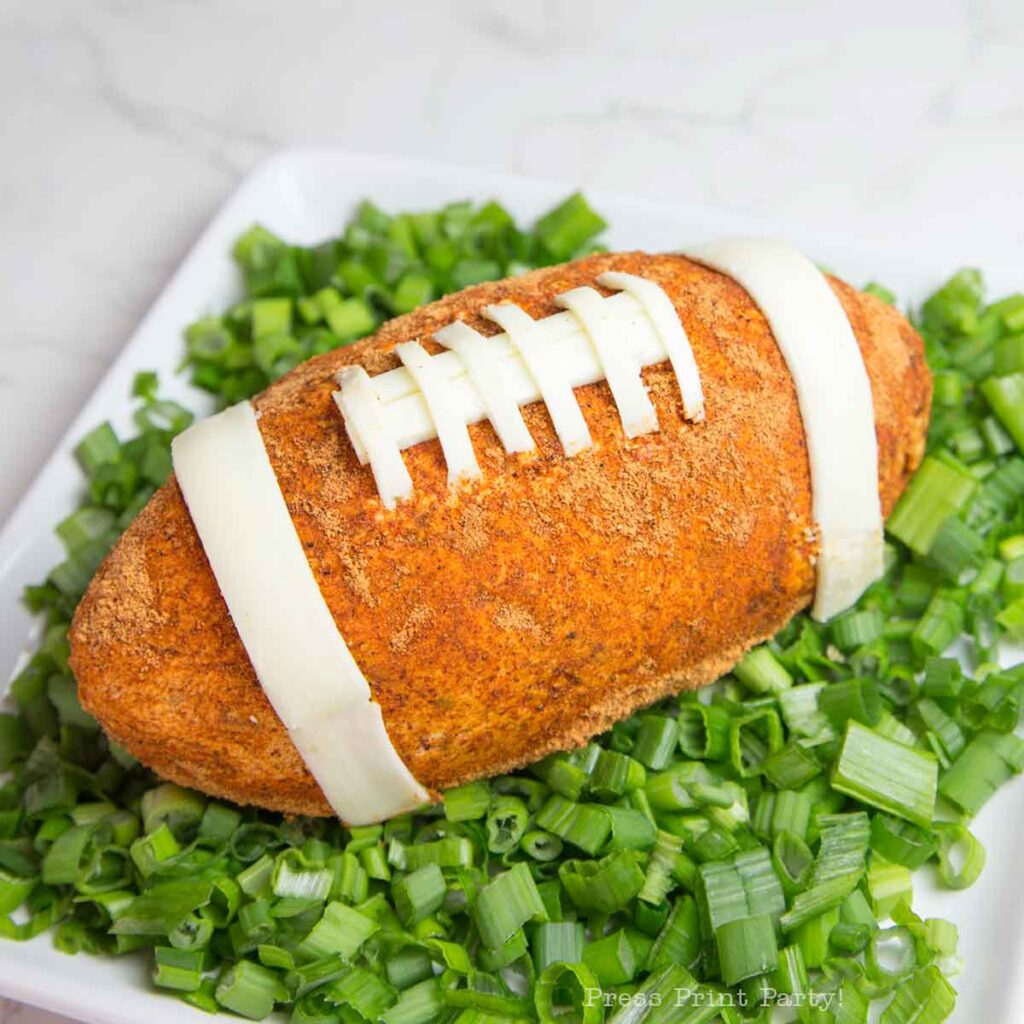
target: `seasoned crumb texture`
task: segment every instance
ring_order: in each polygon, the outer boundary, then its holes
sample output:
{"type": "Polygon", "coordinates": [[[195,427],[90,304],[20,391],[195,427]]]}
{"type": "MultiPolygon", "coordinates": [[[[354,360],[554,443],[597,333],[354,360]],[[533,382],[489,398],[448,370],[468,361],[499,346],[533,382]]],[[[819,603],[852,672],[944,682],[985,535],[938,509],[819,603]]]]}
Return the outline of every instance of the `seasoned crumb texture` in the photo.
{"type": "MultiPolygon", "coordinates": [[[[304,363],[256,399],[261,434],[326,602],[379,702],[394,746],[416,777],[435,790],[525,764],[551,751],[577,745],[628,713],[662,696],[706,683],[729,668],[745,649],[776,632],[813,594],[815,553],[805,441],[792,381],[764,318],[738,284],[677,255],[606,254],[467,290],[388,323],[375,337],[304,363]],[[428,336],[457,317],[489,335],[496,329],[476,313],[485,303],[514,300],[536,318],[554,314],[553,296],[613,268],[655,279],[672,298],[691,339],[706,395],[706,422],[684,422],[678,386],[667,362],[643,371],[660,419],[660,432],[628,441],[605,383],[576,390],[596,446],[571,460],[563,456],[542,403],[524,409],[537,451],[508,456],[487,422],[470,428],[483,479],[450,493],[439,443],[428,441],[404,453],[416,489],[412,500],[389,512],[381,507],[369,469],[358,465],[332,399],[333,375],[343,364],[362,363],[372,375],[396,366],[395,343],[428,336]]],[[[164,777],[236,801],[294,813],[327,814],[330,809],[263,694],[218,590],[174,478],[153,498],[102,566],[80,607],[72,629],[72,662],[83,702],[112,736],[164,777]]],[[[864,354],[875,403],[882,505],[888,512],[922,457],[931,385],[920,339],[898,311],[833,279],[864,354]]]]}

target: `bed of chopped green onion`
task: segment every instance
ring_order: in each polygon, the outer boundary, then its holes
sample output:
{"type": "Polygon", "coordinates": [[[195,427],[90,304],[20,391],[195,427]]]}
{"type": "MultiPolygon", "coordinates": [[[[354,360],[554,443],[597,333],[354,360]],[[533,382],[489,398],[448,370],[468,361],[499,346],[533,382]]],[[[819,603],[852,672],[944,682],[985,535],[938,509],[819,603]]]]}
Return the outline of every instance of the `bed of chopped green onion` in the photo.
{"type": "MultiPolygon", "coordinates": [[[[995,660],[1000,637],[1024,638],[1024,294],[986,305],[978,272],[961,271],[924,303],[916,315],[936,380],[927,459],[890,518],[886,574],[853,609],[825,626],[800,616],[708,691],[680,696],[632,717],[580,750],[547,758],[520,773],[460,787],[426,812],[361,829],[240,809],[160,782],[105,738],[79,704],[68,668],[67,623],[100,559],[169,472],[168,441],[192,419],[186,409],[158,398],[152,373],[136,379],[136,436],[123,441],[104,423],[76,449],[87,481],[82,508],[56,526],[67,556],[26,598],[48,626],[38,650],[10,687],[15,711],[0,716],[0,766],[10,774],[0,793],[0,932],[20,941],[50,930],[59,950],[148,957],[154,985],[200,1009],[262,1019],[278,1008],[296,1024],[553,1024],[690,1024],[769,1019],[774,1006],[795,1006],[809,1024],[865,1024],[873,1008],[884,1024],[942,1022],[955,1005],[956,927],[912,911],[913,872],[929,865],[950,889],[970,886],[984,868],[984,849],[970,832],[970,820],[1024,764],[1024,742],[1018,736],[1024,669],[1002,670],[995,660]],[[949,650],[959,640],[969,674],[949,650]]],[[[391,216],[365,203],[339,237],[312,248],[294,247],[255,226],[234,247],[246,291],[243,302],[187,328],[185,365],[193,382],[227,405],[252,394],[305,358],[368,334],[383,320],[459,287],[591,252],[604,221],[575,195],[524,231],[497,203],[391,216]]]]}

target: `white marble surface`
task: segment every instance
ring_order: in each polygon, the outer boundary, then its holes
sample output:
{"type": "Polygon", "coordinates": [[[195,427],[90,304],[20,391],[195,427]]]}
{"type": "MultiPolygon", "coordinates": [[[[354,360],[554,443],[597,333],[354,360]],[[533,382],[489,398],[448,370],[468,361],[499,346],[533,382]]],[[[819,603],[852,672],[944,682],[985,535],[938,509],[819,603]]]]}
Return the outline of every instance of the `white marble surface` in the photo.
{"type": "MultiPolygon", "coordinates": [[[[264,0],[104,0],[6,0],[0,7],[0,424],[0,517],[4,516],[205,221],[254,161],[284,145],[328,145],[437,158],[737,211],[911,247],[956,237],[965,261],[1017,260],[1024,268],[1024,6],[1013,0],[862,1],[855,4],[735,0],[727,4],[698,2],[562,3],[538,0],[369,4],[264,0]]],[[[53,1015],[10,1004],[0,1006],[0,1024],[58,1024],[53,1015]]]]}

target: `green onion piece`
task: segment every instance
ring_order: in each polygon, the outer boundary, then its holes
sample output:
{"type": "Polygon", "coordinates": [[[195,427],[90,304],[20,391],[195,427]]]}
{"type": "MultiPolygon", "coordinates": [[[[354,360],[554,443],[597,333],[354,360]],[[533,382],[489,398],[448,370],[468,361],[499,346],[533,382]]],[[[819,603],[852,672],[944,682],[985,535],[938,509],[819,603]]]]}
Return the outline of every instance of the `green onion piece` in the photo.
{"type": "Polygon", "coordinates": [[[1020,449],[1024,449],[1024,373],[1017,372],[998,377],[990,377],[980,384],[979,389],[988,402],[993,412],[1020,449]]]}
{"type": "Polygon", "coordinates": [[[552,790],[567,800],[578,801],[589,781],[588,773],[580,766],[571,762],[565,755],[556,755],[541,762],[532,769],[540,775],[552,790]]]}
{"type": "Polygon", "coordinates": [[[820,848],[811,873],[809,887],[797,895],[781,919],[782,929],[788,932],[838,906],[859,883],[865,872],[870,833],[870,823],[867,815],[861,812],[846,814],[819,815],[818,822],[821,832],[820,848]]]}
{"type": "Polygon", "coordinates": [[[698,869],[696,891],[698,906],[708,935],[715,935],[723,924],[750,917],[766,915],[774,921],[784,912],[786,903],[781,883],[775,873],[769,852],[763,848],[757,847],[737,855],[728,861],[705,863],[698,869]]]}
{"type": "Polygon", "coordinates": [[[529,818],[529,812],[525,803],[516,796],[500,796],[495,798],[487,813],[485,826],[487,831],[487,847],[490,852],[498,854],[507,852],[517,846],[524,834],[529,818]]]}
{"type": "Polygon", "coordinates": [[[852,956],[860,953],[865,949],[873,934],[871,927],[865,924],[839,921],[833,928],[829,936],[829,942],[832,948],[845,955],[852,956]]]}
{"type": "Polygon", "coordinates": [[[723,923],[714,932],[723,979],[727,985],[734,985],[747,978],[767,972],[777,966],[778,954],[774,924],[771,916],[762,914],[723,923]]]}
{"type": "Polygon", "coordinates": [[[853,678],[834,683],[824,688],[819,697],[819,705],[835,730],[842,731],[849,721],[856,721],[868,726],[875,726],[882,717],[883,708],[878,681],[872,678],[853,678]]]}
{"type": "Polygon", "coordinates": [[[843,652],[849,652],[883,636],[884,618],[880,608],[868,608],[866,609],[852,609],[837,616],[829,624],[829,629],[836,647],[843,652]]]}
{"type": "Polygon", "coordinates": [[[913,877],[911,871],[902,865],[888,863],[879,857],[872,859],[867,875],[867,888],[874,915],[880,919],[888,916],[895,906],[905,899],[908,904],[912,901],[912,885],[913,877]]]}
{"type": "Polygon", "coordinates": [[[656,826],[651,819],[640,810],[623,807],[609,807],[604,809],[611,824],[611,837],[605,849],[609,852],[620,850],[646,850],[655,845],[657,834],[656,826]]]}
{"type": "Polygon", "coordinates": [[[763,772],[767,781],[781,790],[797,789],[822,772],[822,765],[812,753],[799,742],[791,742],[780,750],[766,758],[763,764],[763,772]]]}
{"type": "Polygon", "coordinates": [[[558,837],[542,830],[532,830],[524,835],[520,843],[521,848],[533,859],[542,862],[547,862],[555,860],[561,855],[563,847],[562,840],[558,837]]]}
{"type": "Polygon", "coordinates": [[[579,248],[606,228],[607,224],[590,206],[581,193],[575,193],[536,222],[534,230],[546,249],[556,261],[568,260],[579,248]]]}
{"type": "Polygon", "coordinates": [[[693,702],[681,705],[677,721],[679,747],[687,757],[701,760],[724,761],[729,759],[730,713],[723,707],[693,702]]]}
{"type": "Polygon", "coordinates": [[[985,847],[965,826],[953,823],[943,823],[937,826],[939,849],[939,875],[942,882],[947,888],[962,889],[970,887],[980,875],[984,867],[986,859],[985,847]]]}
{"type": "Polygon", "coordinates": [[[443,1014],[447,1008],[441,987],[436,978],[430,978],[402,990],[393,1006],[380,1015],[378,1019],[384,1024],[429,1024],[443,1014]]]}
{"type": "Polygon", "coordinates": [[[872,818],[871,829],[871,847],[888,861],[902,865],[913,870],[921,866],[939,851],[939,840],[934,832],[924,829],[905,821],[879,813],[872,818]]]}
{"type": "Polygon", "coordinates": [[[1005,782],[1024,768],[1024,741],[1015,735],[983,731],[975,737],[960,756],[944,774],[939,784],[939,793],[972,818],[1005,782]]]}
{"type": "Polygon", "coordinates": [[[433,977],[432,959],[427,951],[413,947],[407,947],[388,958],[385,963],[385,972],[387,980],[395,989],[402,990],[422,981],[433,977]]]}
{"type": "Polygon", "coordinates": [[[780,694],[778,700],[783,719],[790,732],[806,739],[811,743],[826,742],[835,738],[836,734],[828,718],[819,706],[820,695],[826,688],[823,683],[800,684],[780,694]]]}
{"type": "Polygon", "coordinates": [[[541,828],[580,848],[589,854],[594,855],[605,846],[611,831],[611,819],[600,806],[575,803],[555,793],[536,815],[536,824],[541,828]]]}
{"type": "Polygon", "coordinates": [[[697,904],[693,897],[685,895],[675,900],[665,922],[648,954],[646,968],[652,972],[670,964],[680,964],[688,970],[695,970],[701,955],[701,935],[697,904]]]}
{"type": "Polygon", "coordinates": [[[996,614],[995,620],[1014,640],[1020,640],[1024,635],[1024,597],[1015,600],[996,614]]]}
{"type": "Polygon", "coordinates": [[[567,1013],[573,1013],[580,1024],[600,1024],[603,1017],[603,1004],[601,987],[594,973],[585,964],[556,962],[549,965],[538,976],[534,989],[534,1004],[540,1024],[552,1024],[565,1019],[567,1013]],[[568,1004],[562,1001],[568,999],[568,1004]]]}
{"type": "Polygon", "coordinates": [[[116,920],[111,930],[114,935],[169,935],[192,913],[209,902],[213,887],[210,881],[166,881],[157,884],[139,894],[116,920]]]}
{"type": "Polygon", "coordinates": [[[934,812],[939,767],[933,755],[907,747],[851,720],[847,725],[839,755],[832,772],[831,783],[833,788],[864,803],[924,827],[930,825],[934,812]]]}
{"type": "Polygon", "coordinates": [[[461,836],[451,836],[432,842],[415,844],[404,848],[404,864],[395,866],[412,871],[429,864],[435,864],[440,867],[471,867],[473,863],[473,847],[470,840],[461,836]]]}
{"type": "Polygon", "coordinates": [[[155,952],[155,962],[152,981],[159,987],[186,992],[193,992],[199,990],[202,980],[203,965],[205,957],[203,952],[198,950],[189,951],[166,947],[156,947],[155,952]]]}
{"type": "Polygon", "coordinates": [[[198,794],[169,783],[165,783],[147,791],[142,797],[141,808],[144,830],[147,834],[155,832],[161,825],[166,825],[177,838],[197,828],[203,816],[207,803],[206,799],[198,794]]]}
{"type": "Polygon", "coordinates": [[[768,646],[762,645],[751,650],[734,666],[733,672],[748,689],[757,694],[777,694],[793,686],[793,677],[776,657],[768,646]]]}
{"type": "Polygon", "coordinates": [[[287,1000],[288,992],[276,973],[251,961],[241,960],[226,970],[216,984],[215,997],[219,1005],[241,1016],[256,1020],[262,1020],[270,1014],[276,1003],[287,1000]]]}
{"type": "Polygon", "coordinates": [[[328,869],[308,867],[303,856],[298,850],[287,850],[278,857],[271,879],[271,889],[276,897],[290,897],[318,901],[326,900],[333,882],[333,873],[328,869]]]}
{"type": "Polygon", "coordinates": [[[798,947],[807,968],[811,969],[820,968],[828,958],[830,953],[830,938],[839,921],[839,908],[834,906],[816,915],[809,917],[793,929],[789,937],[798,947]]]}
{"type": "Polygon", "coordinates": [[[293,967],[285,977],[285,984],[295,998],[300,998],[311,990],[335,981],[345,974],[359,972],[361,968],[350,968],[339,954],[333,954],[316,961],[293,967]]]}
{"type": "Polygon", "coordinates": [[[200,820],[197,833],[200,838],[217,841],[226,841],[231,837],[241,822],[242,818],[241,812],[234,808],[226,805],[211,801],[206,807],[200,820]]]}
{"type": "Polygon", "coordinates": [[[74,449],[74,455],[87,474],[93,474],[102,464],[117,461],[121,451],[121,444],[109,423],[105,422],[94,429],[83,438],[74,449]]]}
{"type": "Polygon", "coordinates": [[[335,1005],[349,1007],[365,1020],[375,1020],[396,1004],[397,1000],[396,992],[378,975],[364,968],[358,966],[344,969],[343,973],[335,979],[328,979],[325,971],[321,985],[324,981],[331,980],[324,997],[335,1005]]]}
{"type": "Polygon", "coordinates": [[[524,929],[518,929],[501,945],[491,948],[482,948],[478,951],[479,965],[483,970],[492,972],[499,971],[509,966],[527,955],[528,951],[528,945],[524,929]]]}
{"type": "Polygon", "coordinates": [[[963,631],[965,611],[963,593],[940,589],[933,597],[924,614],[911,635],[911,645],[915,654],[922,661],[931,656],[942,654],[963,631]]]}
{"type": "Polygon", "coordinates": [[[777,994],[798,997],[798,1000],[807,994],[809,989],[809,981],[807,969],[803,959],[802,952],[798,945],[790,945],[779,950],[777,965],[771,976],[771,984],[777,994]]]}
{"type": "Polygon", "coordinates": [[[630,851],[620,851],[597,861],[565,861],[559,867],[559,879],[573,903],[581,910],[591,910],[612,913],[625,907],[628,902],[639,893],[644,883],[644,875],[630,851]]]}
{"type": "Polygon", "coordinates": [[[486,782],[476,781],[444,792],[444,811],[446,819],[454,822],[475,820],[483,817],[487,812],[491,798],[490,787],[486,782]]]}
{"type": "Polygon", "coordinates": [[[950,515],[965,507],[975,491],[976,482],[972,477],[929,455],[925,459],[897,504],[886,525],[888,533],[922,556],[927,555],[942,525],[950,515]]]}
{"type": "Polygon", "coordinates": [[[641,901],[653,905],[661,904],[674,885],[673,868],[677,857],[682,849],[682,838],[660,830],[645,874],[644,883],[638,896],[641,901]]]}
{"type": "Polygon", "coordinates": [[[760,773],[768,756],[782,749],[784,742],[781,722],[776,712],[768,707],[732,717],[730,724],[730,759],[734,769],[741,777],[746,778],[760,773]]]}
{"type": "MultiPolygon", "coordinates": [[[[642,787],[646,780],[646,773],[641,762],[621,752],[602,749],[595,763],[590,779],[590,792],[600,799],[615,799],[642,787]]],[[[644,730],[641,726],[637,740],[638,746],[644,735],[644,730]]],[[[675,726],[673,722],[673,741],[675,726]]]]}
{"type": "Polygon", "coordinates": [[[621,929],[604,937],[587,943],[583,950],[583,962],[593,973],[602,987],[621,985],[632,981],[640,967],[631,944],[627,937],[625,930],[621,929]]]}
{"type": "Polygon", "coordinates": [[[530,944],[534,967],[538,974],[555,962],[574,963],[581,962],[585,941],[583,924],[573,921],[540,923],[536,926],[530,944]]]}
{"type": "Polygon", "coordinates": [[[443,904],[447,890],[445,880],[440,868],[435,864],[427,864],[417,870],[394,881],[391,887],[391,893],[395,908],[404,924],[409,927],[439,910],[443,904]]]}
{"type": "Polygon", "coordinates": [[[360,912],[340,902],[335,901],[327,904],[323,915],[295,950],[297,959],[309,962],[337,953],[350,962],[364,944],[380,927],[378,923],[360,912]]]}
{"type": "Polygon", "coordinates": [[[880,929],[875,932],[867,946],[865,956],[868,976],[876,982],[891,984],[910,974],[916,966],[917,958],[913,936],[909,930],[901,925],[889,928],[880,929]]]}
{"type": "Polygon", "coordinates": [[[772,844],[772,864],[787,897],[791,897],[806,887],[814,861],[813,855],[804,840],[799,836],[784,830],[777,833],[772,844]]]}
{"type": "Polygon", "coordinates": [[[914,972],[904,983],[897,987],[895,997],[882,1013],[879,1024],[939,1024],[947,1019],[955,1007],[956,993],[935,965],[929,965],[914,972]]]}
{"type": "Polygon", "coordinates": [[[492,948],[500,946],[528,921],[542,921],[546,919],[547,913],[526,863],[519,863],[506,872],[497,876],[481,890],[471,909],[471,913],[484,944],[492,948]]]}
{"type": "Polygon", "coordinates": [[[979,533],[956,515],[951,515],[943,523],[935,537],[928,556],[929,562],[951,580],[957,581],[966,570],[980,563],[985,549],[985,541],[979,533]]]}
{"type": "Polygon", "coordinates": [[[635,738],[632,756],[648,768],[655,770],[662,770],[670,764],[678,738],[677,726],[675,720],[667,716],[650,714],[640,716],[640,727],[635,738]]]}

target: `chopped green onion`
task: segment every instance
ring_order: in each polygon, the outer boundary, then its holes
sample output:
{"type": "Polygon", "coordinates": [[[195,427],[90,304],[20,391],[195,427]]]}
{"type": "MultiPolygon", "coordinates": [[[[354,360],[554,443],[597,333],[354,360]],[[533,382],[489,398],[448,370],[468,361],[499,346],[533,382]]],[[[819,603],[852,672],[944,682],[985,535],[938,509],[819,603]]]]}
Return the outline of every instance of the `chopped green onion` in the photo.
{"type": "Polygon", "coordinates": [[[547,966],[539,975],[534,990],[534,1004],[540,1024],[554,1024],[565,1019],[567,1012],[572,1012],[580,1024],[600,1024],[603,1017],[603,1002],[601,998],[601,986],[592,971],[585,964],[556,962],[547,966]],[[568,1008],[560,1000],[569,999],[568,1008]]]}
{"type": "Polygon", "coordinates": [[[985,847],[965,826],[952,823],[943,823],[937,826],[938,834],[939,877],[945,886],[952,889],[964,889],[974,884],[984,867],[986,859],[985,847]]]}
{"type": "Polygon", "coordinates": [[[677,728],[675,720],[666,716],[656,715],[642,715],[640,719],[640,727],[636,736],[631,755],[648,768],[660,771],[669,765],[678,737],[677,728]]]}
{"type": "Polygon", "coordinates": [[[534,931],[530,944],[535,970],[540,973],[551,964],[559,962],[570,963],[581,962],[585,940],[583,924],[573,921],[551,922],[538,924],[534,931]]]}
{"type": "Polygon", "coordinates": [[[729,740],[731,716],[726,709],[718,706],[689,703],[680,707],[677,723],[680,748],[687,757],[703,760],[722,761],[729,759],[729,740]]]}
{"type": "Polygon", "coordinates": [[[986,731],[978,734],[942,777],[937,791],[972,818],[1005,782],[1024,768],[1024,741],[1014,735],[986,731]]]}
{"type": "Polygon", "coordinates": [[[966,506],[975,491],[976,485],[974,478],[933,457],[926,457],[885,524],[888,532],[920,555],[928,555],[943,524],[950,516],[966,506]]]}
{"type": "Polygon", "coordinates": [[[511,937],[515,931],[528,921],[538,921],[546,919],[547,913],[530,872],[523,862],[495,878],[481,890],[472,907],[472,915],[482,939],[487,947],[498,947],[511,937]]]}
{"type": "Polygon", "coordinates": [[[750,977],[765,973],[777,965],[778,953],[774,923],[771,916],[762,914],[725,922],[715,930],[715,938],[723,979],[727,985],[734,985],[750,977]]]}
{"type": "Polygon", "coordinates": [[[445,817],[450,821],[466,821],[479,819],[486,814],[491,800],[490,788],[486,782],[477,781],[444,792],[444,805],[445,817]]]}
{"type": "Polygon", "coordinates": [[[427,864],[417,870],[394,881],[391,887],[391,894],[398,915],[406,926],[410,927],[440,909],[444,902],[447,887],[440,868],[435,864],[427,864]]]}
{"type": "Polygon", "coordinates": [[[786,669],[767,646],[760,646],[749,651],[734,667],[733,672],[748,689],[757,694],[779,693],[793,686],[793,677],[786,669]]]}
{"type": "Polygon", "coordinates": [[[879,1024],[939,1024],[947,1018],[955,1007],[955,992],[936,966],[929,965],[914,972],[904,983],[897,987],[895,997],[882,1013],[879,1024]]]}
{"type": "Polygon", "coordinates": [[[226,970],[218,980],[214,995],[219,1005],[241,1016],[256,1020],[262,1020],[270,1014],[276,1003],[287,1000],[288,992],[276,973],[251,961],[241,960],[226,970]]]}
{"type": "Polygon", "coordinates": [[[835,789],[862,802],[919,825],[927,827],[933,818],[938,778],[938,767],[934,756],[889,739],[851,719],[847,726],[838,758],[831,775],[831,785],[835,789]]]}
{"type": "Polygon", "coordinates": [[[645,877],[630,851],[620,851],[597,861],[565,861],[559,868],[559,878],[566,892],[577,907],[582,910],[593,910],[612,913],[624,907],[643,887],[645,877]]]}

